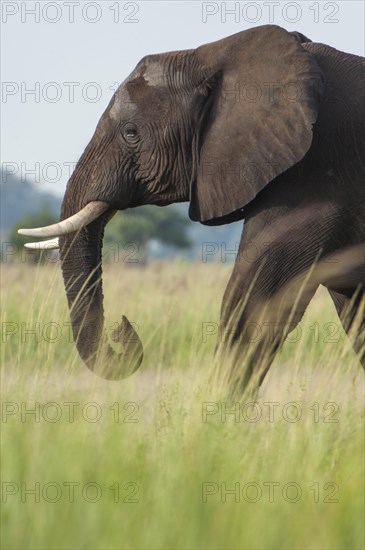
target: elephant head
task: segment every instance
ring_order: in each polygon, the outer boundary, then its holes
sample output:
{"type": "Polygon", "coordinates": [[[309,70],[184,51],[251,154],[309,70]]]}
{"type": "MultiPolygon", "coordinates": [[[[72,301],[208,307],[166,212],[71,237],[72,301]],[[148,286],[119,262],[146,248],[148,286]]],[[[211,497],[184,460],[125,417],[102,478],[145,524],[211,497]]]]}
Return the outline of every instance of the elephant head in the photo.
{"type": "Polygon", "coordinates": [[[243,218],[245,206],[275,177],[303,158],[311,145],[313,125],[317,117],[319,95],[322,85],[321,71],[314,59],[301,45],[302,37],[275,26],[264,26],[242,32],[222,40],[191,50],[152,55],[143,58],[129,77],[121,84],[102,116],[68,183],[62,206],[61,222],[51,227],[20,231],[25,235],[52,237],[59,236],[63,273],[75,339],[80,356],[91,370],[109,379],[121,378],[133,372],[141,363],[143,354],[141,341],[125,317],[115,335],[115,340],[124,343],[124,352],[120,355],[112,351],[103,332],[104,319],[101,268],[103,228],[115,211],[146,204],[164,205],[182,201],[190,201],[190,218],[206,224],[219,224],[243,218]],[[291,87],[296,99],[288,97],[291,87]]]}

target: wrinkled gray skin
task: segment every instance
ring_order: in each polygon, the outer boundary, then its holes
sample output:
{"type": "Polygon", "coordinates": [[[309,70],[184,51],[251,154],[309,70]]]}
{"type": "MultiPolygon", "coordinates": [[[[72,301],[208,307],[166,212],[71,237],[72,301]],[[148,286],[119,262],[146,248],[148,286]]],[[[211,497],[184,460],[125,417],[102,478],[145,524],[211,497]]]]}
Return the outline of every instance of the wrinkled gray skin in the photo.
{"type": "MultiPolygon", "coordinates": [[[[217,225],[239,219],[245,219],[239,254],[222,303],[221,334],[217,347],[222,370],[228,369],[233,388],[242,390],[253,377],[260,383],[267,371],[279,345],[300,319],[319,284],[328,288],[340,316],[348,309],[344,327],[348,332],[364,298],[364,265],[359,246],[364,242],[364,59],[321,44],[314,44],[298,33],[290,33],[276,26],[263,26],[194,49],[144,57],[117,91],[100,120],[93,136],[68,183],[62,207],[61,220],[69,217],[91,201],[102,200],[110,203],[110,210],[78,233],[62,237],[60,241],[63,275],[79,354],[90,369],[109,379],[120,379],[140,366],[143,354],[141,342],[125,318],[114,338],[125,345],[121,356],[112,350],[103,335],[103,301],[100,263],[104,226],[113,211],[146,204],[164,205],[190,200],[190,218],[209,225],[217,225]],[[227,353],[233,351],[235,359],[229,365],[227,353]],[[259,331],[259,338],[251,336],[254,325],[259,331]],[[232,338],[222,337],[230,329],[232,338]]],[[[351,335],[355,348],[364,363],[364,322],[363,318],[360,330],[351,335]]]]}

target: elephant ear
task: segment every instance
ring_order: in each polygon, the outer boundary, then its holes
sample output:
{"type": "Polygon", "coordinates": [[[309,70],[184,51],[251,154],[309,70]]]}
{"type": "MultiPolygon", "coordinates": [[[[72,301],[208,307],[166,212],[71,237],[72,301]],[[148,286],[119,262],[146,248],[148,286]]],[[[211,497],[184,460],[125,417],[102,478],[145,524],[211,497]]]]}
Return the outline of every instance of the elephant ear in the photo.
{"type": "Polygon", "coordinates": [[[269,25],[244,31],[215,43],[200,47],[195,52],[206,82],[207,74],[220,75],[219,85],[211,93],[210,104],[202,124],[197,172],[191,184],[189,214],[191,219],[210,225],[217,225],[245,217],[243,208],[274,178],[301,160],[309,149],[312,141],[312,127],[316,120],[324,85],[322,73],[313,56],[302,48],[300,38],[279,27],[269,25]]]}

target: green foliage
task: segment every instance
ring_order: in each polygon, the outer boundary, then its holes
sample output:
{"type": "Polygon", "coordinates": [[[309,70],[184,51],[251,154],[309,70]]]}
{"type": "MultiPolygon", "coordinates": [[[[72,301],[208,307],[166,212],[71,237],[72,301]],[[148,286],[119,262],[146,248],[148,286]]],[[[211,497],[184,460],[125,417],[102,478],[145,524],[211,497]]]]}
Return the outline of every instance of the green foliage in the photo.
{"type": "Polygon", "coordinates": [[[156,240],[163,244],[172,246],[178,248],[188,248],[191,244],[187,231],[189,224],[189,220],[182,215],[175,207],[168,207],[160,208],[155,206],[147,205],[135,209],[131,209],[120,213],[117,213],[107,226],[105,236],[105,244],[107,246],[119,241],[123,247],[129,243],[136,243],[140,249],[144,249],[150,240],[156,240]]]}

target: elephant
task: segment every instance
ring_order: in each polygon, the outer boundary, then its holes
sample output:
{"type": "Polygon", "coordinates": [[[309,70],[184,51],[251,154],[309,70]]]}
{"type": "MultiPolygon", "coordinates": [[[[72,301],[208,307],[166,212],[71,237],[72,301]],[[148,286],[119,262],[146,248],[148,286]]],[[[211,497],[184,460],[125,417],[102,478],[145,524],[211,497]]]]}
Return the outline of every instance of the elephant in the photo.
{"type": "Polygon", "coordinates": [[[364,341],[365,328],[364,309],[365,284],[364,251],[365,206],[364,183],[364,59],[309,40],[303,35],[275,25],[266,25],[249,29],[194,49],[149,55],[143,58],[114,94],[68,182],[62,205],[60,222],[45,228],[19,230],[24,235],[53,238],[30,246],[59,246],[63,273],[75,340],[79,354],[89,370],[109,380],[117,380],[132,374],[142,363],[143,349],[139,336],[124,315],[112,339],[124,346],[122,354],[114,351],[105,334],[103,304],[101,257],[104,227],[116,211],[148,204],[162,206],[179,202],[189,202],[189,217],[194,221],[213,226],[244,220],[239,250],[222,302],[220,328],[228,337],[218,339],[216,351],[222,373],[228,376],[233,388],[242,392],[252,380],[258,385],[262,382],[280,345],[299,322],[319,284],[327,288],[361,362],[365,364],[364,341]],[[251,327],[260,328],[260,340],[254,345],[250,333],[251,327]],[[254,247],[254,257],[247,252],[254,247]]]}

